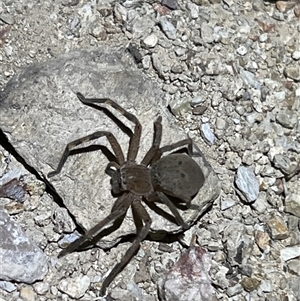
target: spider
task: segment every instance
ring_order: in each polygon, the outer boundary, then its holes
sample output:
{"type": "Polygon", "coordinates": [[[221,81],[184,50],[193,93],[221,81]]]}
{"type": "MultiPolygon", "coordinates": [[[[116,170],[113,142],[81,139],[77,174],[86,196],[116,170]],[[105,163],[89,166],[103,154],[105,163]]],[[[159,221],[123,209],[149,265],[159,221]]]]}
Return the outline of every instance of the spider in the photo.
{"type": "Polygon", "coordinates": [[[166,152],[170,152],[181,147],[187,147],[191,150],[192,140],[188,138],[167,146],[160,147],[162,132],[161,115],[154,123],[154,132],[152,145],[139,164],[135,162],[138,152],[142,128],[141,124],[135,116],[124,109],[114,101],[108,98],[85,98],[81,93],[77,93],[77,97],[84,104],[95,108],[95,104],[107,104],[121,113],[125,118],[134,123],[134,130],[131,134],[128,151],[126,160],[120,145],[114,135],[108,131],[98,131],[86,136],[68,143],[60,159],[57,169],[49,173],[48,178],[60,173],[70,153],[71,149],[83,143],[105,136],[110,144],[116,160],[108,162],[105,172],[111,177],[112,195],[117,197],[110,214],[59,253],[59,258],[77,249],[87,242],[92,240],[106,225],[125,216],[127,210],[131,207],[137,230],[135,240],[119,262],[115,266],[102,284],[100,294],[105,296],[106,290],[117,274],[122,271],[139,249],[141,243],[146,237],[149,232],[152,221],[143,203],[148,204],[159,201],[167,206],[173,215],[174,221],[184,230],[188,228],[173,202],[174,197],[185,204],[188,209],[192,199],[198,193],[204,182],[204,176],[200,167],[188,154],[180,153],[172,153],[162,156],[166,152]]]}

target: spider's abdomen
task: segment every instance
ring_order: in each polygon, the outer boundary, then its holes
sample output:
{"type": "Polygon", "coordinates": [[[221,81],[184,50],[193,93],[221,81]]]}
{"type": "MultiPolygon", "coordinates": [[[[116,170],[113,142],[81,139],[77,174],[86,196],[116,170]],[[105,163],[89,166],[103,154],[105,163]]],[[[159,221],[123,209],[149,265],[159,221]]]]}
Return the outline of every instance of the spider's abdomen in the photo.
{"type": "Polygon", "coordinates": [[[156,162],[151,166],[151,174],[152,184],[155,190],[164,192],[169,195],[180,198],[185,201],[189,201],[193,196],[195,196],[203,185],[204,181],[204,176],[202,171],[198,164],[190,157],[184,154],[171,154],[162,158],[156,162]]]}
{"type": "Polygon", "coordinates": [[[128,162],[123,166],[122,166],[120,170],[121,180],[121,186],[123,191],[129,191],[137,195],[146,195],[150,194],[153,190],[152,183],[151,185],[150,170],[146,166],[137,164],[135,163],[128,162]]]}

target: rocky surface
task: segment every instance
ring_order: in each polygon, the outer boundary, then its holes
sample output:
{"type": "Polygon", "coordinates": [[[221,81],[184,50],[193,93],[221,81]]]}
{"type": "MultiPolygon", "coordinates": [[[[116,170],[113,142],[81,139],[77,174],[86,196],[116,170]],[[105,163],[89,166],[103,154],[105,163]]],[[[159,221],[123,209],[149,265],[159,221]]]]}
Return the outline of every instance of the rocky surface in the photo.
{"type": "MultiPolygon", "coordinates": [[[[4,0],[0,4],[0,87],[3,91],[12,76],[24,72],[25,68],[37,63],[48,64],[49,60],[83,49],[127,48],[125,55],[131,56],[145,78],[150,78],[156,90],[161,92],[159,102],[164,109],[167,129],[171,120],[195,141],[219,177],[221,185],[221,196],[201,219],[173,243],[165,241],[144,241],[140,250],[124,271],[116,277],[109,289],[112,298],[119,300],[158,300],[157,284],[178,260],[194,233],[198,233],[198,242],[211,256],[209,275],[214,286],[214,295],[217,300],[299,300],[300,193],[299,184],[300,156],[300,119],[299,115],[300,97],[299,1],[186,0],[182,1],[65,1],[46,2],[4,0]],[[241,177],[239,170],[248,170],[241,177]],[[242,179],[242,188],[235,182],[242,179]]],[[[10,282],[3,278],[0,284],[1,300],[77,300],[96,300],[104,277],[131,244],[128,240],[107,251],[97,248],[71,254],[60,260],[56,259],[65,233],[74,233],[76,226],[57,196],[45,188],[44,175],[56,165],[61,147],[52,152],[52,162],[35,153],[21,161],[16,149],[11,148],[2,134],[0,160],[0,204],[21,227],[25,233],[50,259],[49,270],[42,280],[31,284],[10,282]]],[[[62,115],[74,111],[74,118],[80,118],[73,93],[65,87],[53,86],[54,99],[52,105],[66,97],[71,105],[62,115]]],[[[70,74],[70,78],[93,79],[93,73],[85,67],[71,70],[82,77],[70,74]]],[[[11,110],[18,110],[18,101],[26,99],[16,91],[11,110]]],[[[20,137],[18,143],[24,147],[32,137],[20,137]]],[[[7,127],[14,121],[0,118],[1,127],[7,127]]],[[[29,102],[23,109],[24,115],[34,109],[29,102]]],[[[103,87],[92,87],[88,94],[102,91],[103,87]]],[[[35,98],[50,102],[51,98],[42,94],[35,98]]],[[[25,123],[19,123],[16,132],[24,131],[25,123]]],[[[41,116],[45,125],[51,122],[49,116],[41,116]]],[[[114,88],[114,93],[119,93],[120,99],[124,89],[114,88]]],[[[62,178],[53,179],[53,185],[58,185],[62,178]]],[[[10,141],[15,136],[5,132],[10,141]]],[[[90,120],[96,121],[95,114],[90,120]]]]}
{"type": "MultiPolygon", "coordinates": [[[[115,49],[104,47],[96,50],[71,52],[66,55],[43,64],[26,68],[22,73],[11,80],[1,95],[0,112],[1,126],[2,130],[19,155],[43,178],[47,181],[62,199],[65,206],[84,229],[89,229],[108,216],[115,200],[111,194],[110,179],[105,172],[109,157],[101,154],[101,150],[106,154],[104,148],[112,149],[105,136],[81,145],[73,150],[84,152],[83,147],[94,146],[94,151],[87,149],[85,155],[69,157],[60,174],[48,179],[47,174],[57,167],[66,145],[66,141],[72,141],[103,129],[111,131],[122,146],[126,158],[130,137],[110,117],[106,110],[97,110],[83,105],[72,91],[79,91],[88,97],[102,97],[108,95],[112,99],[118,100],[118,104],[137,116],[142,125],[142,136],[137,161],[139,163],[153,142],[153,122],[160,115],[162,119],[163,134],[161,146],[171,145],[188,137],[170,120],[167,109],[162,106],[160,100],[162,96],[160,91],[154,87],[150,79],[145,77],[136,67],[124,49],[115,49]],[[83,72],[89,70],[88,76],[83,72]]],[[[179,210],[186,223],[190,225],[201,216],[219,195],[220,190],[218,180],[211,167],[202,154],[195,146],[193,159],[199,164],[205,179],[198,194],[193,198],[193,206],[187,210],[179,210]]],[[[132,216],[129,212],[121,228],[98,242],[101,247],[110,247],[127,235],[136,233],[132,216]]],[[[164,233],[177,233],[182,228],[151,210],[152,225],[150,231],[164,233]]],[[[113,116],[122,119],[123,124],[131,128],[132,123],[115,110],[106,106],[113,116]]],[[[162,207],[166,212],[171,213],[166,206],[162,207]]]]}

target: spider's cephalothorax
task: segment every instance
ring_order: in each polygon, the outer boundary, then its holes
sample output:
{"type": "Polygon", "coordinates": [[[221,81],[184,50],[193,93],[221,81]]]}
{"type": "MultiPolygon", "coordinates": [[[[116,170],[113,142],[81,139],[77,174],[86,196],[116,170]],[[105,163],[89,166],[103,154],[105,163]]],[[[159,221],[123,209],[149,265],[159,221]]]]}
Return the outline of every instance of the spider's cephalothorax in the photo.
{"type": "Polygon", "coordinates": [[[117,198],[109,215],[79,238],[70,244],[67,248],[60,252],[59,258],[73,251],[83,245],[86,241],[90,240],[99,234],[107,224],[116,220],[124,217],[130,206],[137,224],[137,235],[134,241],[123,257],[120,263],[115,266],[102,284],[101,295],[105,294],[107,288],[116,276],[128,263],[137,251],[142,240],[143,241],[149,232],[151,224],[151,219],[147,211],[142,203],[156,202],[158,201],[166,205],[170,210],[174,217],[174,221],[184,229],[189,228],[182,218],[176,206],[172,201],[174,197],[180,202],[184,202],[189,208],[192,198],[198,193],[204,182],[204,176],[200,167],[190,156],[192,147],[192,140],[189,138],[167,146],[160,147],[162,132],[161,116],[154,123],[154,135],[152,145],[139,164],[135,162],[139,147],[142,127],[138,119],[109,98],[93,99],[87,99],[80,92],[76,95],[83,104],[95,106],[93,104],[105,103],[117,110],[129,120],[135,124],[134,131],[131,136],[126,160],[118,142],[112,133],[107,131],[98,131],[69,143],[66,147],[56,170],[48,174],[49,178],[59,173],[68,157],[71,149],[78,145],[98,138],[104,136],[108,139],[114,153],[115,160],[108,163],[106,173],[111,177],[112,193],[117,198]],[[162,157],[164,153],[172,151],[186,146],[189,151],[188,154],[182,153],[171,153],[162,157]]]}

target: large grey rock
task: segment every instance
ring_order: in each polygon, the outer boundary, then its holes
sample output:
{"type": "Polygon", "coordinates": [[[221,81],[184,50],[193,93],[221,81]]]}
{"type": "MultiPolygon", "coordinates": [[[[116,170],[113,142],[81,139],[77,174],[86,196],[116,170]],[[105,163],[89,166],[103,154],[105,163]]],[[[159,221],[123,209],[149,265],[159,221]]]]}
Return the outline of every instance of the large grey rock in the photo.
{"type": "Polygon", "coordinates": [[[214,293],[214,289],[211,283],[209,272],[211,265],[211,256],[206,250],[199,246],[192,246],[183,254],[182,254],[178,261],[159,283],[159,291],[161,299],[165,301],[212,301],[216,300],[214,293]]]}
{"type": "Polygon", "coordinates": [[[15,281],[19,282],[32,283],[38,280],[42,280],[48,271],[48,258],[37,245],[26,236],[22,230],[7,213],[5,210],[0,210],[0,238],[1,236],[0,245],[0,279],[7,281],[15,281]]]}
{"type": "MultiPolygon", "coordinates": [[[[4,92],[0,94],[0,126],[14,148],[45,180],[49,182],[61,197],[68,209],[75,217],[78,223],[87,230],[108,215],[115,200],[111,194],[110,178],[104,173],[108,160],[100,151],[85,151],[69,157],[60,174],[48,180],[47,174],[56,168],[67,143],[99,130],[112,131],[126,154],[129,138],[108,116],[104,111],[85,106],[77,98],[75,93],[80,92],[87,97],[109,97],[138,117],[143,127],[140,147],[137,161],[141,160],[153,141],[153,122],[160,114],[162,118],[163,130],[162,146],[184,139],[186,135],[174,123],[164,105],[162,92],[137,69],[132,59],[124,49],[112,49],[107,46],[92,51],[84,50],[70,53],[45,63],[29,67],[9,82],[4,92]]],[[[183,217],[189,225],[196,220],[211,204],[219,194],[220,189],[216,175],[199,150],[194,158],[201,167],[206,179],[202,188],[193,200],[191,210],[180,210],[183,217]]],[[[121,229],[102,240],[102,246],[110,246],[124,235],[136,232],[130,209],[121,229]]],[[[151,231],[167,233],[179,231],[181,228],[149,209],[153,221],[151,231]]],[[[127,126],[132,129],[134,125],[110,107],[109,110],[127,126]]],[[[82,146],[100,144],[110,148],[105,137],[82,146]]]]}

